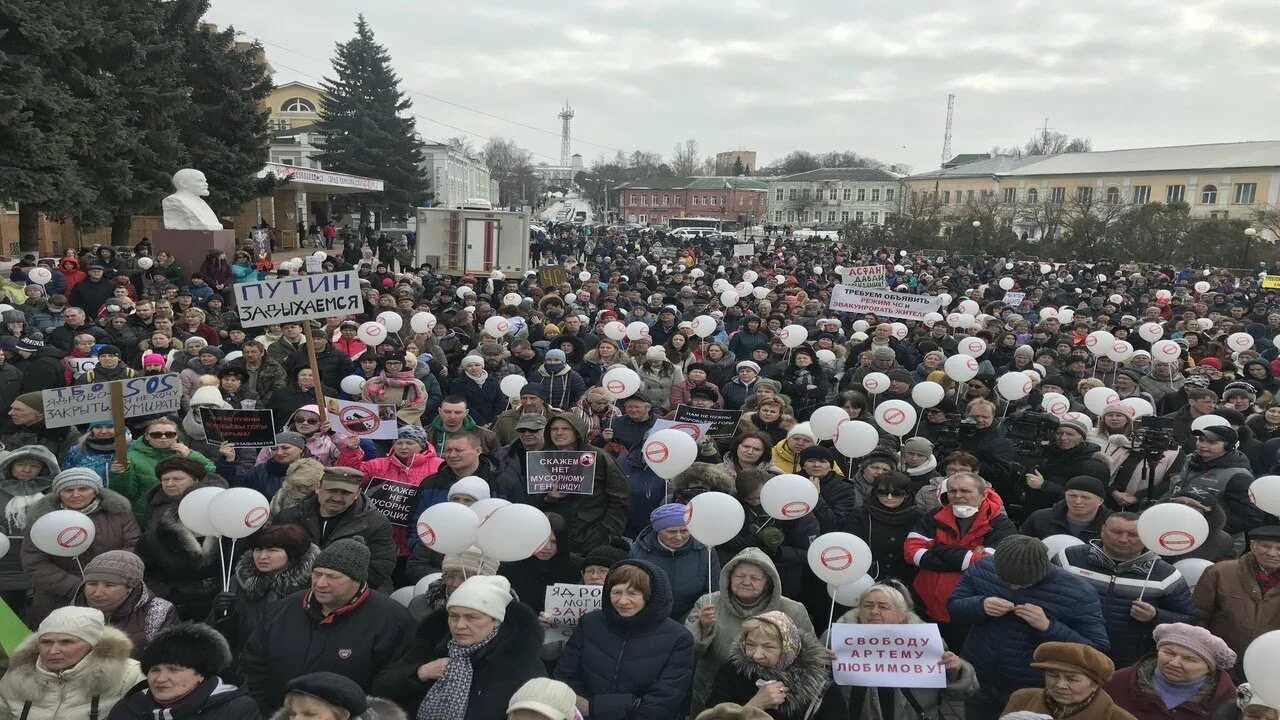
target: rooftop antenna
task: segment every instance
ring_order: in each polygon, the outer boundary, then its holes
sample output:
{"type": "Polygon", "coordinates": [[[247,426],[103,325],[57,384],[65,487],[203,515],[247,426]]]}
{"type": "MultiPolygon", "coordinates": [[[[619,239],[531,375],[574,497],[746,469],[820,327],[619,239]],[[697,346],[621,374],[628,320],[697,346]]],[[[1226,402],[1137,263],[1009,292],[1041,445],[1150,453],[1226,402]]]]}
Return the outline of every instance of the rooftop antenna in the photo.
{"type": "Polygon", "coordinates": [[[940,166],[945,164],[951,159],[952,147],[952,131],[954,108],[954,104],[956,95],[953,93],[948,94],[946,122],[944,137],[944,141],[940,166]]]}
{"type": "Polygon", "coordinates": [[[561,166],[569,166],[570,162],[570,121],[575,115],[566,98],[565,106],[559,114],[562,124],[561,151],[561,166]]]}

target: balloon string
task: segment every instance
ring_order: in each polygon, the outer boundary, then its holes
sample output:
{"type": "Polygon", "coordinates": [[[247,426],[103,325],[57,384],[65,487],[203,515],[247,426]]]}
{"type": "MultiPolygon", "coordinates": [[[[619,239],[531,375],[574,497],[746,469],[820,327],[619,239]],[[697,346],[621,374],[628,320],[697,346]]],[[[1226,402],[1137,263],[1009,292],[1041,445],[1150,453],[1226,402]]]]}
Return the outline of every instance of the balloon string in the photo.
{"type": "Polygon", "coordinates": [[[1150,579],[1155,566],[1158,562],[1158,558],[1154,558],[1149,568],[1138,598],[1139,602],[1143,599],[1147,585],[1150,579]]]}
{"type": "Polygon", "coordinates": [[[830,607],[827,629],[828,639],[830,644],[828,648],[834,651],[834,639],[832,631],[832,628],[834,620],[834,612],[836,601],[834,597],[832,597],[830,607]]]}
{"type": "Polygon", "coordinates": [[[221,542],[221,538],[218,538],[218,543],[220,559],[220,564],[223,592],[229,591],[229,575],[227,569],[227,565],[223,543],[221,542]]]}
{"type": "Polygon", "coordinates": [[[715,552],[715,546],[708,546],[707,562],[708,566],[708,596],[713,592],[712,585],[712,570],[713,566],[712,559],[712,553],[715,552]]]}
{"type": "Polygon", "coordinates": [[[79,556],[75,556],[74,559],[76,563],[80,573],[83,579],[84,572],[83,567],[81,563],[79,556]]]}

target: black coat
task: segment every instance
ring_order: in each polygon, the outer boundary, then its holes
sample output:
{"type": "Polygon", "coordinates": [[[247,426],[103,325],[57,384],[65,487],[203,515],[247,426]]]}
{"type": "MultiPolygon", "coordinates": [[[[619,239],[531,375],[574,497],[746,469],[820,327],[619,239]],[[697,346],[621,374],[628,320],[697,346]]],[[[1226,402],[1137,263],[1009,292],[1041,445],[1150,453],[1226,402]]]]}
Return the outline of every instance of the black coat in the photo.
{"type": "MultiPolygon", "coordinates": [[[[217,536],[198,537],[182,523],[178,516],[178,502],[171,502],[153,508],[147,527],[138,543],[136,553],[145,563],[145,582],[156,595],[173,603],[182,620],[203,621],[210,613],[212,599],[222,588],[222,557],[231,558],[230,540],[220,541],[217,536]]],[[[219,477],[216,482],[206,482],[193,486],[226,487],[219,477]]],[[[157,484],[149,494],[153,498],[160,494],[161,487],[157,484]]]]}
{"type": "Polygon", "coordinates": [[[261,714],[257,705],[244,690],[223,683],[216,676],[204,679],[195,689],[178,703],[160,714],[161,707],[154,703],[145,680],[134,686],[112,709],[106,720],[153,720],[158,717],[173,718],[177,720],[260,720],[261,714]]]}
{"type": "Polygon", "coordinates": [[[1035,511],[1021,525],[1019,533],[1042,539],[1055,535],[1073,535],[1085,543],[1100,538],[1101,527],[1112,512],[1104,506],[1100,507],[1092,522],[1077,535],[1071,532],[1067,517],[1065,500],[1056,503],[1051,507],[1035,511]]]}
{"type": "Polygon", "coordinates": [[[266,715],[282,705],[285,685],[289,680],[312,672],[327,671],[345,675],[368,692],[378,674],[406,652],[413,637],[413,623],[406,608],[387,596],[368,589],[362,603],[323,618],[319,609],[308,603],[311,591],[304,590],[285,597],[271,608],[260,632],[250,638],[240,663],[248,692],[266,715]]]}
{"type": "Polygon", "coordinates": [[[284,569],[270,575],[264,575],[256,570],[251,552],[241,555],[235,566],[230,591],[235,594],[235,603],[229,613],[221,616],[216,610],[211,615],[211,624],[228,640],[234,655],[238,656],[250,638],[264,629],[266,619],[275,603],[287,596],[309,587],[311,569],[319,553],[319,548],[313,544],[304,555],[295,560],[290,560],[284,569]]]}
{"type": "Polygon", "coordinates": [[[468,377],[461,375],[452,379],[449,385],[449,392],[466,400],[470,417],[479,425],[488,425],[494,422],[498,415],[507,409],[508,399],[501,391],[500,382],[491,374],[481,385],[468,377]]]}
{"type": "Polygon", "coordinates": [[[980,463],[980,474],[1002,498],[1006,505],[1019,503],[1022,496],[1020,488],[1025,487],[1021,474],[1016,453],[1011,442],[1000,433],[995,425],[989,428],[975,432],[970,438],[962,440],[960,449],[975,455],[980,463]]]}
{"type": "MultiPolygon", "coordinates": [[[[851,520],[855,512],[861,508],[865,501],[865,485],[859,486],[863,481],[858,476],[851,479],[833,472],[820,479],[819,488],[819,499],[811,513],[818,522],[820,532],[825,533],[838,531],[844,528],[851,520]]],[[[802,468],[797,474],[803,474],[802,468]]]]}
{"type": "MultiPolygon", "coordinates": [[[[471,658],[473,676],[466,715],[456,720],[505,720],[507,706],[513,693],[529,679],[546,676],[546,669],[539,656],[543,632],[533,611],[521,603],[514,601],[508,604],[505,617],[496,636],[487,646],[471,658]]],[[[422,682],[417,675],[418,666],[448,656],[449,633],[446,613],[432,613],[419,625],[412,646],[399,660],[382,671],[373,682],[373,694],[395,701],[411,718],[416,717],[420,703],[436,681],[422,682]]]]}
{"type": "Polygon", "coordinates": [[[64,368],[61,362],[66,353],[50,345],[46,345],[28,358],[25,362],[21,363],[19,367],[23,374],[22,385],[22,393],[62,387],[66,384],[64,368]]]}
{"type": "Polygon", "coordinates": [[[322,549],[339,539],[360,536],[370,551],[368,584],[374,588],[390,588],[391,576],[396,564],[397,549],[392,537],[391,524],[383,514],[369,505],[363,495],[359,496],[352,507],[338,519],[327,535],[322,533],[318,498],[313,494],[298,504],[280,512],[273,521],[277,524],[292,523],[301,526],[308,531],[312,542],[322,549]]]}
{"type": "MultiPolygon", "coordinates": [[[[328,387],[340,387],[341,381],[347,376],[353,373],[353,364],[350,358],[343,352],[327,344],[324,349],[316,352],[319,374],[318,383],[328,387]]],[[[298,370],[309,365],[309,356],[304,346],[291,357],[286,368],[290,377],[295,377],[298,370]]]]}
{"type": "Polygon", "coordinates": [[[1084,475],[1094,477],[1105,485],[1111,480],[1111,470],[1108,462],[1098,457],[1101,448],[1093,442],[1086,441],[1075,447],[1065,451],[1053,446],[1046,452],[1044,460],[1037,468],[1044,479],[1044,484],[1039,489],[1033,489],[1028,486],[1024,489],[1023,516],[1027,516],[1037,510],[1049,508],[1063,498],[1065,484],[1073,477],[1084,475]]]}
{"type": "Polygon", "coordinates": [[[914,506],[914,496],[909,496],[903,503],[912,503],[912,511],[890,512],[874,499],[870,500],[868,505],[859,508],[852,514],[850,524],[840,529],[856,535],[868,543],[874,560],[869,574],[878,579],[895,578],[903,582],[906,587],[912,587],[917,569],[906,561],[903,551],[904,542],[924,512],[914,506]],[[877,503],[875,516],[871,511],[870,503],[877,503]]]}

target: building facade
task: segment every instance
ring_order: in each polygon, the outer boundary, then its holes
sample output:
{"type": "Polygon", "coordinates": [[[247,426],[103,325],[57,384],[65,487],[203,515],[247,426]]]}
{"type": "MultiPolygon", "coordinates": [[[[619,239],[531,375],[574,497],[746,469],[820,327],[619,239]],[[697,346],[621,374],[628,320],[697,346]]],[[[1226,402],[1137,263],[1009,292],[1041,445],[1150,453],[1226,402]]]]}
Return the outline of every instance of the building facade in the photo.
{"type": "Polygon", "coordinates": [[[264,102],[269,113],[268,128],[274,134],[300,129],[319,120],[319,112],[324,96],[320,88],[302,82],[290,82],[276,87],[264,102]]]}
{"type": "Polygon", "coordinates": [[[483,200],[495,205],[500,201],[496,192],[496,182],[492,181],[489,169],[483,161],[469,156],[450,145],[437,143],[424,145],[424,160],[421,166],[429,179],[434,196],[433,205],[454,208],[460,207],[470,201],[483,200]]]}
{"type": "Polygon", "coordinates": [[[750,225],[759,223],[765,210],[766,184],[760,180],[746,177],[695,177],[653,178],[632,181],[616,188],[618,213],[629,223],[650,224],[665,224],[672,218],[699,217],[750,225]]]}
{"type": "Polygon", "coordinates": [[[583,157],[576,153],[569,157],[569,165],[556,165],[540,164],[533,167],[534,174],[546,183],[554,185],[562,185],[566,187],[572,183],[577,174],[583,170],[583,157]]]}
{"type": "Polygon", "coordinates": [[[740,164],[743,174],[751,175],[757,170],[757,152],[748,150],[733,150],[717,153],[715,160],[715,171],[717,176],[731,176],[739,173],[734,172],[735,164],[740,164]]]}
{"type": "Polygon", "coordinates": [[[871,224],[883,224],[887,218],[899,210],[901,176],[886,170],[871,168],[823,168],[787,176],[767,178],[768,196],[766,217],[769,223],[780,225],[807,226],[856,222],[871,224]]]}

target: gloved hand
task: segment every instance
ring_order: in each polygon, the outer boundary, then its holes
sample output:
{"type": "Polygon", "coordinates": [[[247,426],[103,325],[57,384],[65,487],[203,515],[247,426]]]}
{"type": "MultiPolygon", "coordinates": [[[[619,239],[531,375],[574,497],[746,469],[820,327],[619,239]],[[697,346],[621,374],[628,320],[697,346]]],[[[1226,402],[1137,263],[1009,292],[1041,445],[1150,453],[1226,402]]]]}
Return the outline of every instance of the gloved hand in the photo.
{"type": "Polygon", "coordinates": [[[213,598],[212,607],[215,612],[220,615],[228,615],[234,607],[237,597],[234,592],[226,591],[221,591],[213,598]]]}

